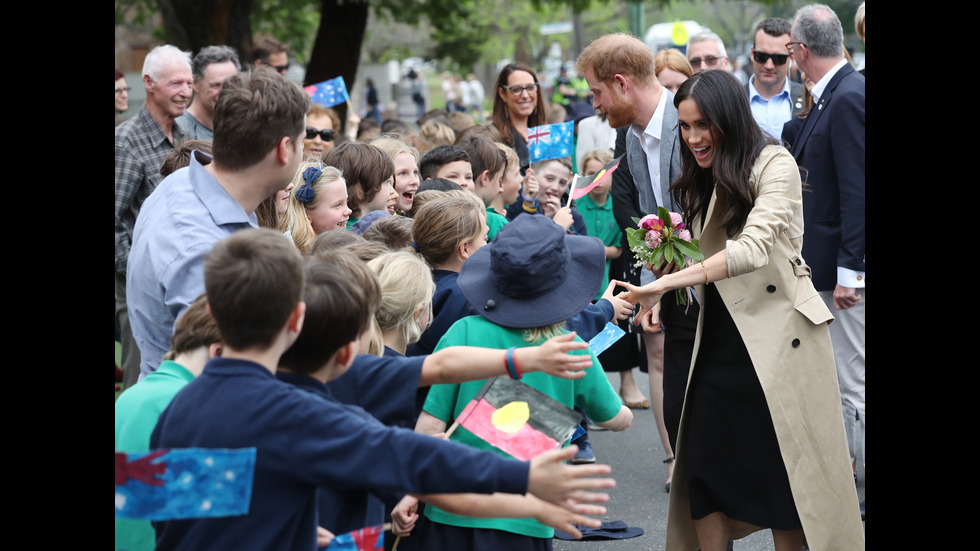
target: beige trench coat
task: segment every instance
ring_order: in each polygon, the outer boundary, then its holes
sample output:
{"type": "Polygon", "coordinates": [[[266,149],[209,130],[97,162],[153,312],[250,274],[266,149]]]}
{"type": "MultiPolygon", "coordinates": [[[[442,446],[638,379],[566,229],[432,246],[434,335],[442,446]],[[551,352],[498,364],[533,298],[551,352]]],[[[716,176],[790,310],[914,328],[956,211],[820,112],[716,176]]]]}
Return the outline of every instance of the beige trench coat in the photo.
{"type": "MultiPolygon", "coordinates": [[[[865,549],[864,534],[844,431],[840,394],[828,325],[834,318],[811,283],[809,269],[800,255],[803,234],[802,191],[798,166],[784,147],[770,146],[764,149],[754,167],[750,180],[757,197],[742,232],[729,241],[713,215],[716,196],[712,195],[703,232],[694,231],[705,258],[725,249],[730,278],[716,282],[717,289],[742,336],[768,402],[779,445],[810,550],[849,551],[865,549]]],[[[666,551],[696,550],[699,546],[690,510],[685,457],[687,406],[686,399],[678,435],[677,457],[669,501],[666,551]]],[[[692,370],[702,341],[702,318],[698,324],[692,370]]],[[[731,536],[736,540],[760,529],[756,527],[731,536]]],[[[698,296],[704,296],[704,286],[698,285],[698,296]]]]}

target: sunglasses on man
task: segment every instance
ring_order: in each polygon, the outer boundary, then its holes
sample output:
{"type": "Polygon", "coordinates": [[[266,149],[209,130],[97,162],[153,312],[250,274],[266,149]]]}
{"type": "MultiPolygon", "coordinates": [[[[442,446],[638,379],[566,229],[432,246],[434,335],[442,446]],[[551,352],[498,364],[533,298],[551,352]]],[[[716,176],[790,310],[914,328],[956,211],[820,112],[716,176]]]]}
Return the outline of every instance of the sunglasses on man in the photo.
{"type": "Polygon", "coordinates": [[[313,140],[318,134],[324,142],[328,142],[333,140],[335,136],[335,131],[332,129],[323,129],[319,130],[313,127],[308,126],[306,129],[306,139],[313,140]]]}
{"type": "Polygon", "coordinates": [[[790,56],[789,54],[772,54],[764,52],[753,51],[753,58],[757,63],[764,64],[770,59],[772,59],[774,65],[781,66],[785,64],[790,56]]]}

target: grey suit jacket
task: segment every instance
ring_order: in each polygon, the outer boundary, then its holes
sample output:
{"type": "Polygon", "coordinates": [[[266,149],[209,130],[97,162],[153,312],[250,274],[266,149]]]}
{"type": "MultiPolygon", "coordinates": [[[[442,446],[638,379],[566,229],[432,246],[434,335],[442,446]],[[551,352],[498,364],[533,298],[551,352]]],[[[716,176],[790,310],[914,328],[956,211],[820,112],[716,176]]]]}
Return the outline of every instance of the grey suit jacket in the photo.
{"type": "Polygon", "coordinates": [[[652,188],[646,154],[639,140],[630,128],[626,132],[626,143],[628,166],[638,193],[639,211],[646,214],[656,214],[658,206],[663,206],[670,211],[679,212],[679,207],[669,189],[671,183],[679,177],[681,170],[679,133],[678,128],[678,112],[673,103],[674,94],[664,88],[663,93],[667,94],[661,133],[660,152],[660,189],[665,205],[658,205],[652,188]]]}

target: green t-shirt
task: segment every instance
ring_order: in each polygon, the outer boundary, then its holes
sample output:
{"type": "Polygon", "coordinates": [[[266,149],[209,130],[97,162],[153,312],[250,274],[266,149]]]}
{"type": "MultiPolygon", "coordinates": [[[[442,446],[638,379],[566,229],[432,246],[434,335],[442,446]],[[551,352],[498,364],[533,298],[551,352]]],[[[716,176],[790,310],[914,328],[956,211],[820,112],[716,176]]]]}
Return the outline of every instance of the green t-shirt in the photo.
{"type": "MultiPolygon", "coordinates": [[[[585,221],[589,236],[596,236],[607,246],[621,246],[622,233],[614,217],[612,206],[612,199],[608,196],[604,205],[597,205],[590,195],[587,194],[576,200],[576,207],[585,221]]],[[[600,299],[610,280],[609,274],[611,261],[606,259],[604,277],[600,290],[594,300],[600,299]]]]}
{"type": "Polygon", "coordinates": [[[504,216],[494,211],[493,207],[486,207],[487,215],[487,225],[489,230],[487,239],[488,243],[492,242],[497,233],[502,227],[508,223],[508,219],[504,216]]]}
{"type": "MultiPolygon", "coordinates": [[[[142,381],[124,391],[115,402],[115,450],[129,452],[148,451],[152,432],[162,411],[168,406],[175,394],[195,377],[192,373],[179,364],[169,360],[162,362],[159,368],[145,377],[142,381]]],[[[120,518],[115,518],[115,550],[152,551],[155,546],[155,533],[150,521],[120,518]]]]}
{"type": "MultiPolygon", "coordinates": [[[[610,420],[620,412],[622,401],[608,380],[598,360],[593,356],[593,365],[586,370],[586,376],[576,380],[564,379],[538,372],[524,374],[521,380],[569,407],[581,406],[593,421],[602,422],[610,420]]],[[[461,318],[443,336],[434,351],[451,346],[464,345],[501,349],[531,346],[523,337],[523,330],[500,327],[480,315],[461,318]]],[[[463,527],[496,529],[539,538],[552,538],[555,530],[530,518],[473,518],[452,514],[428,504],[425,509],[426,516],[436,522],[463,527]]],[[[436,385],[431,387],[423,408],[427,412],[451,425],[487,380],[478,380],[460,384],[436,385]]],[[[480,449],[491,450],[505,457],[511,457],[463,428],[458,426],[449,439],[480,449]]],[[[590,349],[572,352],[580,354],[592,354],[590,349]]]]}

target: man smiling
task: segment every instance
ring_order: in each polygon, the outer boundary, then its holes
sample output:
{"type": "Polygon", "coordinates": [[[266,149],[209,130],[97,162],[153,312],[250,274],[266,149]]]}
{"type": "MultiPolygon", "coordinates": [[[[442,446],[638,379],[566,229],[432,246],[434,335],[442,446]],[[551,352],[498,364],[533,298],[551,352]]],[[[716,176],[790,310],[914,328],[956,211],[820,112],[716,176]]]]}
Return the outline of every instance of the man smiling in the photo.
{"type": "Polygon", "coordinates": [[[144,60],[142,78],[146,93],[145,103],[135,115],[115,128],[115,311],[122,349],[122,367],[124,374],[124,389],[135,384],[139,375],[140,354],[131,332],[126,294],[126,272],[136,218],[144,201],[154,190],[163,177],[159,168],[166,157],[185,136],[174,120],[183,114],[191,97],[193,81],[190,55],[171,45],[162,45],[151,50],[144,60]]]}
{"type": "Polygon", "coordinates": [[[762,21],[757,25],[751,50],[753,74],[746,86],[753,117],[765,131],[774,137],[780,138],[783,124],[803,109],[802,85],[787,78],[791,55],[784,45],[790,41],[791,22],[778,18],[771,18],[762,21]]]}

